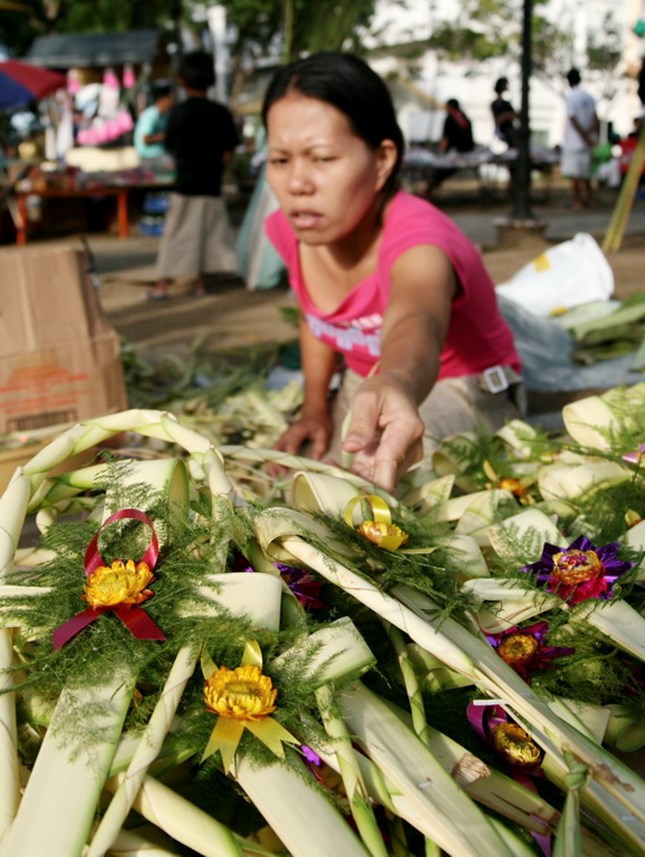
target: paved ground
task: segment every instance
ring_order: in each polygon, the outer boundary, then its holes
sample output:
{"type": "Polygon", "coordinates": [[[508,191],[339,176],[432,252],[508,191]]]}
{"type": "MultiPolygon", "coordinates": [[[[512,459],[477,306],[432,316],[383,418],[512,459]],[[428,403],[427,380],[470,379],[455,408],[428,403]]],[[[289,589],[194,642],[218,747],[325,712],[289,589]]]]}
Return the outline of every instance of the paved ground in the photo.
{"type": "MultiPolygon", "coordinates": [[[[151,281],[159,239],[134,235],[123,242],[112,236],[92,235],[90,240],[101,282],[100,293],[104,309],[117,329],[140,349],[180,349],[200,335],[205,337],[209,347],[219,349],[293,337],[294,329],[283,317],[281,309],[292,305],[288,292],[283,289],[250,292],[235,278],[219,278],[210,284],[208,296],[199,300],[188,296],[189,284],[178,284],[176,299],[166,302],[150,303],[145,301],[146,284],[151,281]]],[[[485,261],[496,283],[504,282],[548,245],[567,240],[578,232],[589,232],[601,243],[611,220],[615,198],[615,192],[604,191],[595,209],[576,211],[567,208],[567,193],[553,194],[549,205],[536,205],[532,212],[536,220],[544,223],[544,229],[528,233],[511,231],[516,246],[506,246],[498,224],[509,216],[511,208],[499,199],[493,204],[444,195],[437,202],[482,249],[485,261]]],[[[637,200],[632,211],[622,249],[607,256],[615,274],[616,296],[623,299],[633,292],[645,290],[645,201],[637,200]]]]}

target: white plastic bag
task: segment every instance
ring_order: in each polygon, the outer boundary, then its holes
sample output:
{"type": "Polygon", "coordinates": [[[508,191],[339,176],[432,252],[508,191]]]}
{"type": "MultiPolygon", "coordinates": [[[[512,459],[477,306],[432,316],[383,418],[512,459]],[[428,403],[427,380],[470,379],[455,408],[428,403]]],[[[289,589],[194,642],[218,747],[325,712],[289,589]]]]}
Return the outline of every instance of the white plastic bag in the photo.
{"type": "Polygon", "coordinates": [[[498,293],[522,306],[537,315],[544,317],[556,314],[560,311],[583,304],[609,299],[615,289],[613,272],[602,250],[589,233],[576,233],[572,239],[549,248],[518,271],[509,282],[497,286],[498,293]]]}

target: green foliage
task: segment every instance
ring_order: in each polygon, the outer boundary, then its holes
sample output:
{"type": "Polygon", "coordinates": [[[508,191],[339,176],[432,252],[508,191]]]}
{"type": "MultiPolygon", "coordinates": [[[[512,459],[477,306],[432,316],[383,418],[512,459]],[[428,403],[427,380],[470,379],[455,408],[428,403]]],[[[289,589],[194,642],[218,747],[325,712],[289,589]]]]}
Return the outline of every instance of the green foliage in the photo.
{"type": "Polygon", "coordinates": [[[114,31],[121,32],[159,27],[163,28],[180,19],[182,14],[182,0],[148,0],[144,3],[132,3],[126,0],[28,0],[14,4],[0,18],[0,40],[14,50],[17,56],[24,55],[35,38],[41,35],[56,33],[81,33],[114,31]]]}
{"type": "MultiPolygon", "coordinates": [[[[226,9],[228,22],[238,29],[237,40],[232,49],[233,54],[237,56],[260,56],[267,51],[276,34],[280,29],[282,17],[282,3],[272,0],[224,0],[221,5],[226,9]]],[[[203,6],[211,5],[204,1],[203,6]]]]}
{"type": "Polygon", "coordinates": [[[313,4],[307,0],[295,0],[294,33],[292,48],[292,57],[305,51],[336,50],[346,49],[361,53],[359,30],[368,26],[374,12],[375,4],[374,0],[355,0],[351,3],[341,3],[336,0],[321,0],[313,4]]]}
{"type": "Polygon", "coordinates": [[[129,404],[133,407],[178,409],[182,402],[188,406],[194,412],[200,405],[207,406],[214,411],[229,397],[262,381],[267,377],[278,361],[281,343],[270,343],[223,352],[208,351],[205,341],[206,337],[198,337],[192,344],[189,354],[180,356],[170,352],[151,358],[143,357],[131,342],[121,339],[121,353],[129,404]]]}
{"type": "Polygon", "coordinates": [[[594,705],[604,705],[609,703],[625,705],[631,712],[642,718],[645,705],[645,696],[638,685],[637,674],[638,667],[635,661],[617,650],[598,641],[589,641],[583,632],[567,639],[565,644],[576,648],[575,654],[555,661],[554,666],[547,670],[536,672],[532,681],[532,686],[536,692],[547,697],[567,698],[594,705]]]}
{"type": "Polygon", "coordinates": [[[343,49],[360,50],[359,29],[368,26],[374,12],[375,0],[356,0],[352,3],[340,3],[335,0],[323,0],[313,3],[308,0],[223,0],[222,5],[226,8],[229,22],[238,29],[237,42],[233,49],[234,55],[257,57],[276,44],[276,36],[281,35],[283,47],[283,60],[288,61],[306,52],[343,49]]]}
{"type": "Polygon", "coordinates": [[[533,19],[532,26],[532,63],[535,73],[546,78],[562,79],[567,70],[573,65],[574,55],[573,36],[571,32],[561,29],[559,24],[551,21],[537,14],[533,19]]]}
{"type": "Polygon", "coordinates": [[[443,23],[437,27],[429,41],[429,47],[436,50],[441,54],[452,60],[462,59],[466,57],[482,61],[493,58],[501,53],[508,53],[511,48],[511,44],[517,41],[512,35],[505,37],[498,34],[494,40],[486,33],[476,30],[469,26],[462,26],[447,22],[443,23]]]}
{"type": "MultiPolygon", "coordinates": [[[[446,550],[432,550],[435,538],[445,536],[448,531],[446,524],[432,524],[427,520],[421,521],[409,514],[394,522],[410,536],[402,548],[392,551],[378,546],[340,519],[328,516],[318,516],[335,538],[319,548],[328,555],[333,555],[334,541],[343,546],[343,555],[338,557],[338,561],[386,592],[398,584],[404,584],[431,597],[438,607],[432,618],[440,622],[449,617],[468,625],[465,612],[469,607],[468,599],[460,588],[458,576],[460,571],[455,555],[446,550]],[[447,567],[444,562],[449,558],[450,563],[447,567]],[[345,552],[345,548],[350,548],[352,552],[345,552]]],[[[314,545],[317,539],[311,535],[310,540],[314,545]]]]}
{"type": "MultiPolygon", "coordinates": [[[[450,59],[468,59],[480,61],[502,56],[518,62],[521,56],[521,37],[523,13],[523,0],[467,0],[460,6],[458,17],[442,22],[435,30],[427,45],[450,59]]],[[[571,64],[572,36],[550,21],[539,11],[539,7],[547,5],[548,0],[539,0],[533,4],[532,27],[532,60],[535,71],[549,75],[562,73],[562,68],[571,64]],[[566,62],[563,57],[568,53],[566,62]]]]}
{"type": "Polygon", "coordinates": [[[608,73],[614,72],[622,57],[622,34],[613,12],[609,11],[605,15],[601,26],[597,29],[589,32],[587,52],[589,69],[608,73]]]}
{"type": "Polygon", "coordinates": [[[121,32],[158,27],[178,18],[181,13],[181,3],[176,0],[148,0],[144,3],[132,3],[127,0],[96,0],[92,4],[68,0],[61,4],[61,15],[56,29],[60,31],[77,32],[97,32],[113,30],[121,32]]]}

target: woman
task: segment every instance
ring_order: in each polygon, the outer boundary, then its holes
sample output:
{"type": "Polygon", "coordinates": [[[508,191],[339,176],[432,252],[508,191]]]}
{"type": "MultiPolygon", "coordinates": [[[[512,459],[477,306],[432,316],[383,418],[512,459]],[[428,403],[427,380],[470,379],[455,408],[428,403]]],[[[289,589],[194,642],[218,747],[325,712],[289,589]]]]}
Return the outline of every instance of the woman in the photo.
{"type": "Polygon", "coordinates": [[[496,82],[494,88],[496,95],[495,99],[491,104],[491,110],[495,126],[495,132],[497,137],[501,140],[506,143],[509,148],[516,148],[518,144],[518,132],[517,123],[519,118],[517,113],[508,100],[504,98],[504,94],[508,91],[509,86],[507,77],[501,77],[496,82]]]}
{"type": "Polygon", "coordinates": [[[266,220],[267,233],[285,262],[301,311],[299,332],[304,381],[304,402],[299,416],[275,445],[292,454],[307,446],[310,457],[339,459],[341,450],[353,455],[353,471],[391,491],[400,475],[423,456],[431,450],[433,440],[474,427],[480,417],[494,428],[518,413],[508,393],[519,381],[520,363],[509,331],[498,310],[492,283],[475,248],[446,216],[426,201],[397,190],[397,175],[403,155],[403,139],[386,85],[362,60],[348,55],[322,52],[278,70],[267,92],[262,112],[268,135],[267,177],[281,207],[266,220]],[[341,354],[346,364],[341,391],[332,406],[329,387],[341,354]]]}

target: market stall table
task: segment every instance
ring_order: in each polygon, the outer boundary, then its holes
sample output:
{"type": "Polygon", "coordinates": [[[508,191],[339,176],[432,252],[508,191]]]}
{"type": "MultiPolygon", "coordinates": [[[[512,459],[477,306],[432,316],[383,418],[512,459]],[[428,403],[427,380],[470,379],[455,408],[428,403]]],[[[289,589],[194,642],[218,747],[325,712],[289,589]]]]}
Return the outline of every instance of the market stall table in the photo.
{"type": "Polygon", "coordinates": [[[125,185],[107,185],[92,187],[61,187],[23,190],[14,192],[17,204],[19,216],[16,226],[16,244],[24,246],[27,242],[29,224],[27,208],[28,197],[37,197],[41,199],[63,199],[96,198],[111,196],[115,196],[117,200],[117,223],[119,239],[128,238],[129,230],[128,197],[129,187],[125,185]]]}
{"type": "MultiPolygon", "coordinates": [[[[418,146],[410,149],[405,155],[401,172],[403,182],[417,189],[430,181],[435,170],[451,170],[460,176],[471,175],[477,180],[480,193],[487,193],[495,190],[500,183],[500,167],[505,180],[517,157],[517,150],[512,149],[499,153],[494,152],[486,146],[476,146],[472,152],[459,152],[453,151],[441,153],[418,146]]],[[[547,192],[553,169],[559,162],[559,153],[540,145],[532,145],[530,155],[531,169],[537,171],[547,181],[547,192]]]]}

